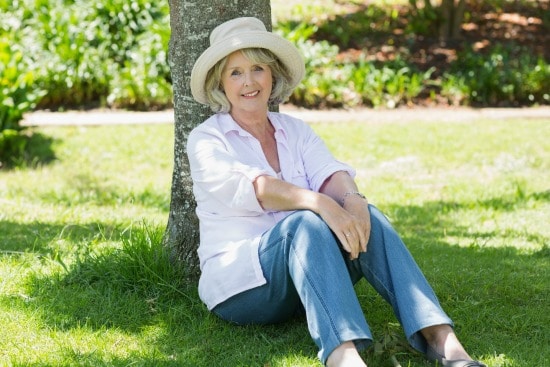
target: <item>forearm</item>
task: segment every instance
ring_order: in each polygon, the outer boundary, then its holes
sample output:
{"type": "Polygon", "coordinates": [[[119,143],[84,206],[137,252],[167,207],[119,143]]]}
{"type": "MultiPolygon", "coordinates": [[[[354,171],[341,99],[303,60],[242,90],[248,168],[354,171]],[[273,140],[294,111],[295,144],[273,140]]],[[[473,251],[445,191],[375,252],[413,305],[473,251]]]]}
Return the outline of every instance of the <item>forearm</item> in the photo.
{"type": "Polygon", "coordinates": [[[263,175],[256,178],[254,185],[256,196],[261,206],[267,210],[280,210],[280,211],[305,209],[320,213],[323,206],[329,205],[333,205],[332,201],[327,195],[299,187],[271,176],[263,175]]]}
{"type": "Polygon", "coordinates": [[[339,171],[330,176],[323,184],[320,189],[320,192],[325,194],[329,196],[335,200],[338,204],[343,205],[345,201],[349,200],[355,200],[359,198],[364,199],[361,194],[359,194],[358,188],[354,180],[347,172],[343,171],[339,171]]]}
{"type": "Polygon", "coordinates": [[[349,252],[352,259],[357,257],[360,252],[365,252],[370,235],[370,213],[367,199],[358,191],[358,187],[353,179],[347,172],[339,171],[330,176],[323,184],[320,191],[331,197],[336,202],[341,205],[342,211],[350,214],[350,217],[340,227],[344,231],[333,230],[339,238],[344,248],[349,252]]]}
{"type": "Polygon", "coordinates": [[[324,182],[319,193],[299,187],[267,175],[263,175],[256,178],[254,185],[256,196],[262,207],[267,210],[299,210],[307,209],[319,214],[339,239],[344,249],[349,252],[352,259],[356,258],[360,252],[365,252],[370,232],[370,222],[367,201],[354,194],[346,198],[344,208],[339,202],[346,192],[354,192],[358,190],[352,178],[346,172],[337,172],[324,182]]]}

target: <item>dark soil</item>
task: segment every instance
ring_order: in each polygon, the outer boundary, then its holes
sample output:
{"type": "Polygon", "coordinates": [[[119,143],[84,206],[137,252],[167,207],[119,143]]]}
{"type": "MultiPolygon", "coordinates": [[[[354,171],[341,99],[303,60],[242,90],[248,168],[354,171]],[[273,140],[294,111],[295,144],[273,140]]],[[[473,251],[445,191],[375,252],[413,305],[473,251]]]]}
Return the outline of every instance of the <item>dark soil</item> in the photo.
{"type": "Polygon", "coordinates": [[[317,35],[318,40],[325,39],[340,46],[340,57],[352,60],[366,51],[371,59],[383,62],[399,57],[415,65],[421,70],[426,70],[434,66],[438,72],[447,69],[450,63],[456,60],[461,51],[468,48],[478,52],[487,52],[497,45],[511,46],[517,52],[526,52],[544,57],[546,62],[550,62],[550,0],[518,0],[468,1],[459,39],[441,40],[438,36],[437,25],[428,26],[429,22],[415,21],[408,6],[394,6],[390,11],[387,6],[379,8],[365,0],[363,4],[349,6],[349,13],[337,16],[320,25],[317,35]],[[337,29],[345,29],[341,34],[346,34],[345,38],[340,37],[337,29]]]}

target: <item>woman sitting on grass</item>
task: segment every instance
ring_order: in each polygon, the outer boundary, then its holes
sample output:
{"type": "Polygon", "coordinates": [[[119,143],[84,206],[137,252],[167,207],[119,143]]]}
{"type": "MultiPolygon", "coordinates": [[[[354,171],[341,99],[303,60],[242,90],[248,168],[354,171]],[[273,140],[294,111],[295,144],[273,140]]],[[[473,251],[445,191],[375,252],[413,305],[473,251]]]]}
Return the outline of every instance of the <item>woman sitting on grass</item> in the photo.
{"type": "Polygon", "coordinates": [[[198,250],[201,266],[199,294],[209,309],[223,319],[238,324],[262,324],[282,322],[305,310],[310,335],[319,348],[319,359],[328,366],[366,366],[358,352],[372,343],[372,336],[352,285],[364,277],[392,307],[412,346],[443,366],[467,367],[486,366],[468,355],[454,333],[451,320],[442,309],[432,289],[398,235],[381,212],[370,204],[354,183],[355,170],[333,157],[319,137],[303,122],[287,115],[267,111],[268,104],[279,103],[291,94],[304,75],[304,63],[297,49],[288,41],[267,31],[262,22],[255,18],[237,18],[220,25],[211,33],[210,46],[197,60],[191,74],[191,90],[196,101],[211,106],[216,113],[192,131],[187,144],[200,227],[200,245],[198,250]]]}

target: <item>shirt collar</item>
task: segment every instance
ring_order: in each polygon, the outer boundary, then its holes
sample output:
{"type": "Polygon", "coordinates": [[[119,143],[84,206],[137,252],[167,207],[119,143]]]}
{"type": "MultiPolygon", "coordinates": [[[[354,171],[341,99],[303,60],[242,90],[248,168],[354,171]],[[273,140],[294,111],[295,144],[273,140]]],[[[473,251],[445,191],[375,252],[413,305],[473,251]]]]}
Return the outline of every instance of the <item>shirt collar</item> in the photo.
{"type": "Polygon", "coordinates": [[[239,126],[233,119],[229,113],[220,113],[218,114],[219,124],[221,129],[224,135],[226,135],[230,132],[234,131],[239,133],[241,135],[249,135],[246,131],[239,126]]]}
{"type": "MultiPolygon", "coordinates": [[[[220,113],[219,115],[220,127],[224,135],[226,135],[230,132],[236,132],[242,136],[251,136],[248,132],[238,125],[233,119],[229,113],[220,113]]],[[[268,112],[268,117],[271,123],[275,130],[275,135],[276,139],[282,138],[286,140],[287,134],[283,126],[280,121],[278,113],[268,112]]]]}

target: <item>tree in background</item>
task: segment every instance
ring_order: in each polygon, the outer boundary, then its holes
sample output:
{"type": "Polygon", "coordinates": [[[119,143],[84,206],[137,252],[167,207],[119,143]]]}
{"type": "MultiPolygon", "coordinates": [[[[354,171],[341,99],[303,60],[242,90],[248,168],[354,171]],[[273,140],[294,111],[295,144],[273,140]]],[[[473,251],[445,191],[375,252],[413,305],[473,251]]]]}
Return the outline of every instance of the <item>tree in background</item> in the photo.
{"type": "Polygon", "coordinates": [[[413,14],[419,16],[425,21],[427,22],[427,26],[431,28],[430,31],[434,28],[438,29],[438,33],[441,40],[446,41],[459,38],[461,27],[463,21],[466,3],[465,0],[408,0],[412,9],[413,14]]]}
{"type": "Polygon", "coordinates": [[[191,279],[199,274],[199,265],[196,251],[199,243],[199,234],[198,221],[195,211],[196,206],[192,191],[192,182],[189,172],[189,164],[186,153],[187,138],[192,129],[212,114],[208,107],[198,104],[193,100],[190,88],[190,77],[192,68],[196,59],[209,45],[209,34],[218,24],[233,18],[243,16],[254,16],[263,21],[267,28],[271,30],[271,8],[269,0],[253,1],[236,0],[229,2],[222,0],[169,0],[171,33],[169,48],[169,57],[174,95],[175,133],[174,156],[174,165],[172,181],[170,211],[165,236],[165,245],[170,251],[172,259],[183,265],[191,279]]]}

